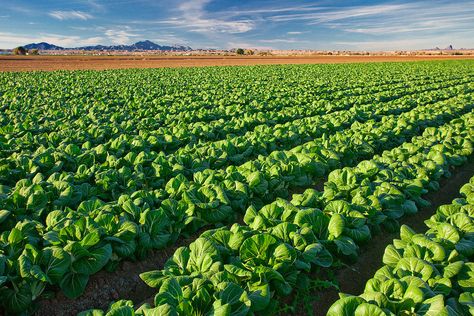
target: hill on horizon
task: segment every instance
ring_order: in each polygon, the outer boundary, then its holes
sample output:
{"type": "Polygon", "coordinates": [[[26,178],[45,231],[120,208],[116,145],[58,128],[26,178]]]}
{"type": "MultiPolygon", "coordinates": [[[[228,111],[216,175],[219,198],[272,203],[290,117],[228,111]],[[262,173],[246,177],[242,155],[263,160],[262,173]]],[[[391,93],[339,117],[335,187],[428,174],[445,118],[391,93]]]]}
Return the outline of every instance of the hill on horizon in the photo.
{"type": "Polygon", "coordinates": [[[139,41],[133,44],[129,45],[96,45],[86,46],[71,48],[66,48],[45,42],[35,43],[24,45],[25,49],[51,50],[106,50],[139,51],[155,50],[168,51],[188,51],[193,49],[189,46],[177,45],[160,45],[148,40],[143,41],[139,41]]]}

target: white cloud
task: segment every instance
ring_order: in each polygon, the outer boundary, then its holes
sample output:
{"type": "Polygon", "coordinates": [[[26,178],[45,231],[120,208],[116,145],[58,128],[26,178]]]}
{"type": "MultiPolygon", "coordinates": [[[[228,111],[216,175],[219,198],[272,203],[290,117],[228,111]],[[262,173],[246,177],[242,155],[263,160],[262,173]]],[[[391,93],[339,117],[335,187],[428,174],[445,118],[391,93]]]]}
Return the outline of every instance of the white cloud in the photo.
{"type": "Polygon", "coordinates": [[[434,33],[460,31],[474,28],[474,1],[472,7],[465,7],[457,5],[446,4],[429,7],[421,3],[413,4],[412,8],[386,14],[383,18],[375,19],[366,19],[351,21],[341,21],[337,23],[330,23],[329,27],[349,32],[370,35],[375,35],[386,36],[387,34],[410,33],[434,33]]]}
{"type": "Polygon", "coordinates": [[[275,13],[288,12],[295,12],[316,11],[321,9],[317,6],[312,4],[310,5],[291,6],[287,7],[263,7],[256,9],[240,10],[237,8],[231,8],[226,11],[221,11],[220,14],[224,14],[230,16],[239,16],[257,14],[267,15],[275,13]]]}
{"type": "MultiPolygon", "coordinates": [[[[231,20],[220,17],[211,17],[211,14],[205,10],[206,5],[212,1],[210,0],[187,0],[178,5],[176,9],[178,16],[167,20],[157,21],[157,24],[161,24],[184,28],[192,32],[197,32],[209,35],[211,33],[226,33],[235,34],[248,32],[254,29],[255,25],[254,20],[244,19],[231,20]]],[[[214,13],[214,15],[219,15],[219,13],[214,13]]]]}
{"type": "Polygon", "coordinates": [[[306,32],[296,31],[290,31],[286,33],[289,35],[299,35],[304,33],[306,32]]]}
{"type": "Polygon", "coordinates": [[[95,11],[99,11],[101,12],[105,11],[105,6],[97,1],[93,0],[86,0],[86,2],[90,7],[91,9],[95,11]]]}
{"type": "Polygon", "coordinates": [[[93,18],[94,17],[90,14],[82,11],[70,10],[72,11],[62,11],[56,10],[58,11],[52,11],[48,13],[50,16],[54,18],[62,21],[65,20],[71,20],[75,19],[82,20],[88,20],[93,18]]]}
{"type": "Polygon", "coordinates": [[[298,13],[275,15],[269,17],[268,19],[274,22],[306,21],[310,24],[318,24],[326,22],[341,20],[351,18],[368,16],[379,15],[392,12],[411,7],[411,4],[387,4],[385,5],[378,5],[364,6],[341,8],[343,9],[328,7],[313,8],[319,12],[303,13],[298,13]]]}
{"type": "Polygon", "coordinates": [[[115,44],[119,44],[123,45],[130,44],[132,40],[131,38],[140,36],[132,31],[130,27],[122,27],[124,28],[116,29],[106,29],[104,33],[111,43],[115,44]]]}

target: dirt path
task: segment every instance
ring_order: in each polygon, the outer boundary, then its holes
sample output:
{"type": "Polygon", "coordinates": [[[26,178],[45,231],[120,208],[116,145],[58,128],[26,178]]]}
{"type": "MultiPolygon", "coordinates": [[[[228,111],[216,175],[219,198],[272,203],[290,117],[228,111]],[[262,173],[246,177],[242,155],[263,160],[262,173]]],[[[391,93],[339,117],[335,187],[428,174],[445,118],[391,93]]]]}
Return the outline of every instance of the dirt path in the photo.
{"type": "Polygon", "coordinates": [[[293,64],[349,63],[378,62],[392,62],[409,61],[463,59],[474,59],[474,56],[457,56],[453,55],[433,56],[426,55],[416,56],[332,56],[328,55],[306,56],[149,56],[82,56],[78,55],[72,56],[53,56],[0,56],[0,71],[22,71],[43,70],[47,71],[58,70],[80,70],[89,69],[94,70],[140,68],[184,67],[219,66],[250,65],[293,64]]]}

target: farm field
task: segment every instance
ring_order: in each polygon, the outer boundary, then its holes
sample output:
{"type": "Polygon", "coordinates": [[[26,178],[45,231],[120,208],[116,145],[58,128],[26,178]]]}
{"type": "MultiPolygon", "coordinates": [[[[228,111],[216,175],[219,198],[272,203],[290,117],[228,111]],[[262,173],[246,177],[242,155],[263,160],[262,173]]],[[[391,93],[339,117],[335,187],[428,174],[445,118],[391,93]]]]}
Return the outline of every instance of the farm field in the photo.
{"type": "Polygon", "coordinates": [[[369,56],[359,56],[355,55],[349,56],[323,55],[309,56],[198,56],[155,56],[151,55],[139,56],[95,56],[89,55],[79,56],[75,55],[65,56],[58,55],[22,56],[0,56],[0,71],[29,71],[42,70],[46,71],[59,70],[96,70],[142,68],[183,67],[256,65],[289,64],[363,63],[370,62],[398,62],[432,60],[451,60],[474,59],[472,55],[459,56],[453,55],[440,55],[398,56],[394,55],[390,56],[375,55],[369,56]]]}
{"type": "Polygon", "coordinates": [[[0,73],[0,313],[7,315],[239,315],[306,314],[386,315],[407,311],[460,315],[472,313],[474,278],[473,182],[465,185],[474,174],[474,60],[445,60],[437,61],[303,65],[262,65],[239,67],[178,68],[0,73]],[[353,296],[336,299],[335,292],[347,290],[342,275],[368,267],[349,290],[353,296]],[[419,224],[431,217],[427,229],[419,224]],[[451,206],[437,208],[456,199],[451,206]],[[414,227],[421,235],[401,224],[414,227]]]}

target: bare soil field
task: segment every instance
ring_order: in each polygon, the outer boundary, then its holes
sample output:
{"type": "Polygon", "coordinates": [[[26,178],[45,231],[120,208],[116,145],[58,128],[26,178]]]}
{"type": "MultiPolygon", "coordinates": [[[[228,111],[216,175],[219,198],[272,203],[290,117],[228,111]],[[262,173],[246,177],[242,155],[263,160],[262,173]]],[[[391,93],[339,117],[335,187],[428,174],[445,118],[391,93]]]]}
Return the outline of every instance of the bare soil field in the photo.
{"type": "Polygon", "coordinates": [[[431,56],[427,55],[419,56],[332,56],[328,55],[314,56],[77,56],[45,56],[0,56],[0,71],[33,71],[40,70],[44,71],[63,70],[82,70],[86,69],[95,70],[136,68],[186,67],[217,66],[250,65],[292,64],[348,63],[413,61],[428,60],[474,59],[474,56],[456,56],[452,55],[440,56],[431,56]]]}

